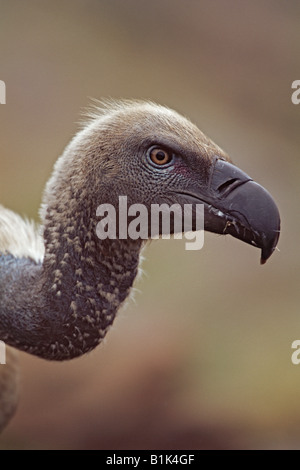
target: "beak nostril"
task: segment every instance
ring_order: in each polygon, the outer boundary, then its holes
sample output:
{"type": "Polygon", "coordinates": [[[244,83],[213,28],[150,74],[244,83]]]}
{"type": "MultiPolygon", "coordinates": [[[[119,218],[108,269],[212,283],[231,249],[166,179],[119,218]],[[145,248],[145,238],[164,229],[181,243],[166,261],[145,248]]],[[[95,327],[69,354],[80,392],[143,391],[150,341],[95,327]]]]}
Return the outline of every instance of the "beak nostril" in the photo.
{"type": "Polygon", "coordinates": [[[225,191],[229,191],[228,192],[235,188],[240,182],[241,181],[237,178],[233,178],[226,181],[219,186],[218,185],[217,191],[220,193],[224,193],[225,191]]]}
{"type": "Polygon", "coordinates": [[[213,167],[210,184],[211,188],[217,196],[221,198],[226,197],[234,190],[241,185],[247,182],[252,180],[248,175],[232,164],[226,161],[222,161],[218,159],[213,167]]]}

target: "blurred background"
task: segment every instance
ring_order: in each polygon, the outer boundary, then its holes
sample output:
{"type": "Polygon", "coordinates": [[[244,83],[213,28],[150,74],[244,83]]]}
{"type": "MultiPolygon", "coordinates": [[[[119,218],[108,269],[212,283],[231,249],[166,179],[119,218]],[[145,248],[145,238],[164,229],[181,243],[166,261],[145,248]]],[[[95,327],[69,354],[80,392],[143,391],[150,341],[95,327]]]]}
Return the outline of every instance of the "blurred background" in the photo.
{"type": "Polygon", "coordinates": [[[0,203],[22,214],[37,220],[42,191],[55,161],[76,131],[80,115],[92,98],[129,98],[150,99],[169,106],[186,115],[228,153],[236,164],[269,190],[278,204],[282,217],[282,232],[278,249],[264,267],[259,264],[260,251],[233,238],[206,234],[204,247],[200,252],[184,251],[184,240],[165,240],[152,242],[145,251],[144,275],[136,284],[136,296],[120,313],[104,343],[93,353],[69,363],[54,364],[20,353],[22,373],[20,403],[16,416],[0,438],[0,449],[187,449],[300,448],[300,366],[291,364],[292,342],[300,337],[300,252],[299,248],[300,106],[291,104],[292,82],[300,78],[300,3],[296,1],[256,0],[249,2],[210,0],[68,0],[34,1],[0,0],[0,79],[6,82],[6,105],[0,105],[0,203]]]}

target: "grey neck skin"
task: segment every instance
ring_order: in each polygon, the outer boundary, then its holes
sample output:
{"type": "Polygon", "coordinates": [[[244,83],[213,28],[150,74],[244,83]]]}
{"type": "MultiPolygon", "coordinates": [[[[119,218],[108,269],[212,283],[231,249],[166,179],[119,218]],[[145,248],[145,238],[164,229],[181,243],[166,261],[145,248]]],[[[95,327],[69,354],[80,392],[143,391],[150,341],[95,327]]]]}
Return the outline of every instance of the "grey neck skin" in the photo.
{"type": "Polygon", "coordinates": [[[118,309],[127,296],[137,274],[141,241],[123,240],[98,240],[96,233],[96,223],[94,219],[85,220],[85,216],[82,212],[80,216],[68,218],[69,226],[58,221],[66,219],[48,210],[44,232],[45,248],[45,257],[42,265],[25,258],[18,259],[10,255],[0,255],[0,338],[8,344],[26,352],[51,360],[66,360],[79,356],[93,349],[101,342],[113,321],[118,309]]]}

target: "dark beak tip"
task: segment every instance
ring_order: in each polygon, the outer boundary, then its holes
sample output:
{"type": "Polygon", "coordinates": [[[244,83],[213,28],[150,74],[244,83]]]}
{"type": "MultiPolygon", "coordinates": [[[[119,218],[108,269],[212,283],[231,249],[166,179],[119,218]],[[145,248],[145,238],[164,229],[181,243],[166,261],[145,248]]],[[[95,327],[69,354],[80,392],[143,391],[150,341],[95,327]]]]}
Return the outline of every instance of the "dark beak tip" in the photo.
{"type": "Polygon", "coordinates": [[[278,231],[275,238],[274,239],[271,244],[270,244],[266,246],[262,247],[261,255],[261,259],[260,264],[262,265],[266,263],[266,262],[271,256],[274,252],[276,248],[278,241],[280,233],[279,231],[278,231]]]}
{"type": "MultiPolygon", "coordinates": [[[[265,188],[253,181],[248,181],[233,191],[231,196],[237,205],[237,211],[240,210],[249,224],[250,230],[257,246],[261,249],[261,265],[265,264],[275,250],[280,234],[280,216],[278,208],[274,200],[270,194],[265,188]]],[[[243,240],[249,242],[245,237],[243,240]]]]}
{"type": "Polygon", "coordinates": [[[274,249],[266,251],[267,250],[262,249],[260,261],[261,266],[262,265],[266,264],[266,263],[273,253],[274,251],[274,249]]]}
{"type": "Polygon", "coordinates": [[[217,233],[230,235],[256,247],[261,249],[261,256],[260,263],[264,265],[273,253],[278,242],[280,231],[280,216],[278,208],[270,193],[262,186],[254,181],[237,167],[228,162],[221,160],[217,160],[214,165],[209,187],[211,198],[206,196],[205,230],[217,233]],[[217,211],[221,211],[221,217],[217,211]]]}

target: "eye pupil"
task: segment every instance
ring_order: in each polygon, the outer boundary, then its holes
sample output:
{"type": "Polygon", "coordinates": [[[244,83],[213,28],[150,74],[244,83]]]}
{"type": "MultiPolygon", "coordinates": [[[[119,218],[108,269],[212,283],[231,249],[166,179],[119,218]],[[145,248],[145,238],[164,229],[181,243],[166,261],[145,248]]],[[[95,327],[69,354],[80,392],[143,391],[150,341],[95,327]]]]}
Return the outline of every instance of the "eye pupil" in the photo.
{"type": "Polygon", "coordinates": [[[166,153],[162,151],[160,151],[156,153],[156,159],[160,161],[163,161],[166,157],[166,153]]]}
{"type": "Polygon", "coordinates": [[[151,150],[150,148],[149,155],[151,160],[155,165],[159,165],[162,166],[168,164],[172,159],[172,155],[169,154],[166,150],[159,148],[152,148],[151,150]]]}

